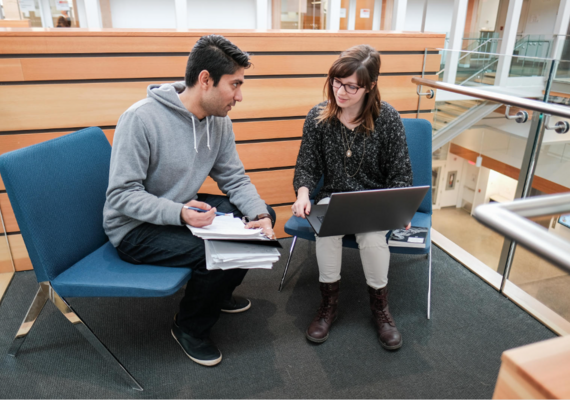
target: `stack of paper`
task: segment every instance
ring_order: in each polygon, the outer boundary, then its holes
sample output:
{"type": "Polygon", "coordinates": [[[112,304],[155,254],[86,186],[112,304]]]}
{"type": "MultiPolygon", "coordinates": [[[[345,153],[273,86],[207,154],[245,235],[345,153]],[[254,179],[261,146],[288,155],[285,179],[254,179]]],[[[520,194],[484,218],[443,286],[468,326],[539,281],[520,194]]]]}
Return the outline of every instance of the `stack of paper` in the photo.
{"type": "Polygon", "coordinates": [[[202,228],[198,228],[188,225],[187,226],[192,232],[194,235],[206,240],[207,239],[244,240],[268,240],[263,234],[261,229],[246,229],[244,224],[240,218],[234,218],[232,214],[228,215],[220,216],[215,217],[211,225],[202,228]]]}
{"type": "Polygon", "coordinates": [[[207,270],[240,268],[245,269],[258,268],[271,269],[274,262],[279,261],[280,253],[276,248],[258,244],[245,243],[237,241],[236,242],[213,240],[205,240],[207,270]]]}
{"type": "Polygon", "coordinates": [[[263,234],[261,229],[246,229],[241,219],[235,218],[231,214],[215,217],[212,224],[202,228],[198,228],[187,225],[193,234],[205,240],[207,270],[241,268],[245,269],[256,268],[263,268],[268,269],[272,268],[273,263],[278,261],[280,256],[278,249],[267,245],[278,241],[274,240],[270,243],[260,244],[251,243],[251,241],[270,241],[263,234]]]}

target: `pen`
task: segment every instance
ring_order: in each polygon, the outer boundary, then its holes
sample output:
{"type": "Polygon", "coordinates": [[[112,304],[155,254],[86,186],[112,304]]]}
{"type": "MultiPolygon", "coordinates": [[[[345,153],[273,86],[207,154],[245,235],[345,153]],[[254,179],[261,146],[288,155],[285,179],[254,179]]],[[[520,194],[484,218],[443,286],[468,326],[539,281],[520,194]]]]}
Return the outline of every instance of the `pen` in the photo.
{"type": "MultiPolygon", "coordinates": [[[[207,212],[210,210],[204,210],[199,208],[187,206],[183,206],[183,208],[184,208],[195,211],[200,212],[207,212]]],[[[228,214],[220,212],[216,212],[214,213],[218,216],[223,216],[228,214]]]]}

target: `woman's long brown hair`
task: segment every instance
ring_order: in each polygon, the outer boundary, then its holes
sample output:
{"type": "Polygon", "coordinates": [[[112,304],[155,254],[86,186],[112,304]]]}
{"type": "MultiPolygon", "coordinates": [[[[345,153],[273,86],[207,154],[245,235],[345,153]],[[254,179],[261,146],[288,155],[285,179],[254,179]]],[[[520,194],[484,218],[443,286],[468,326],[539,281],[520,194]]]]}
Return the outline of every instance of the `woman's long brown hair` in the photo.
{"type": "Polygon", "coordinates": [[[335,78],[345,78],[350,76],[356,72],[357,80],[357,84],[370,92],[365,94],[363,106],[353,123],[361,124],[359,128],[368,134],[374,130],[374,121],[379,117],[381,100],[377,82],[381,64],[380,55],[374,48],[368,45],[357,45],[343,52],[330,68],[324,88],[324,95],[328,99],[328,103],[321,109],[317,118],[317,124],[323,121],[332,122],[336,119],[339,119],[342,109],[337,105],[332,85],[335,78]]]}

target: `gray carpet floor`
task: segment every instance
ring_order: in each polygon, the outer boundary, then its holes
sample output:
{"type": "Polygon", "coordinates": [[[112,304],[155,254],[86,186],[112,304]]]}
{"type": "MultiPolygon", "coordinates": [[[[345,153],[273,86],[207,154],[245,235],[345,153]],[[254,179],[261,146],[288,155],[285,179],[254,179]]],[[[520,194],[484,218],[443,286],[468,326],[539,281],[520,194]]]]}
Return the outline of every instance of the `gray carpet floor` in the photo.
{"type": "Polygon", "coordinates": [[[438,248],[433,247],[433,283],[431,320],[426,320],[427,262],[422,256],[393,255],[390,270],[390,308],[405,340],[400,351],[388,352],[379,347],[371,320],[365,283],[358,251],[344,248],[339,315],[328,341],[320,345],[308,343],[303,334],[319,303],[318,280],[314,244],[299,239],[283,293],[277,291],[290,243],[289,239],[283,241],[283,259],[271,270],[251,270],[237,292],[250,298],[253,304],[250,310],[242,314],[222,315],[212,336],[224,355],[222,363],[212,368],[201,367],[186,357],[171,337],[170,325],[182,293],[167,298],[145,299],[89,298],[69,299],[71,305],[115,355],[146,389],[142,392],[133,391],[110,369],[99,355],[52,304],[48,303],[16,358],[7,356],[7,350],[38,287],[33,272],[17,273],[0,307],[0,397],[5,398],[468,398],[491,398],[499,369],[502,351],[553,337],[553,333],[471,273],[438,248]]]}

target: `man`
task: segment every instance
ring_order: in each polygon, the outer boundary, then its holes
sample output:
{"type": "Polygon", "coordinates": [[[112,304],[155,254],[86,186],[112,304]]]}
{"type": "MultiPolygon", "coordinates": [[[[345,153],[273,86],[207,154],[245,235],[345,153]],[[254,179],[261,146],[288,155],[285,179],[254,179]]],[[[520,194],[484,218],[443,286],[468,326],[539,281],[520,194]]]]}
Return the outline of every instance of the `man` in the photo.
{"type": "Polygon", "coordinates": [[[237,153],[230,119],[227,114],[237,101],[242,101],[241,86],[244,82],[244,70],[250,66],[249,56],[222,36],[210,35],[199,39],[189,56],[184,82],[148,86],[147,98],[134,104],[120,118],[116,129],[112,151],[109,183],[104,211],[104,226],[106,233],[122,259],[133,264],[148,264],[171,267],[190,267],[192,274],[173,324],[172,334],[189,358],[202,365],[211,366],[218,364],[222,358],[221,353],[209,338],[210,330],[217,320],[221,311],[235,313],[247,310],[251,304],[249,300],[232,296],[233,290],[242,282],[247,270],[206,270],[204,240],[194,236],[185,225],[201,227],[211,224],[217,211],[250,217],[247,228],[262,228],[266,236],[273,236],[274,211],[262,201],[247,175],[237,153]],[[207,176],[211,176],[226,196],[217,196],[197,193],[207,176]],[[205,212],[192,211],[183,206],[198,208],[205,212]]]}

